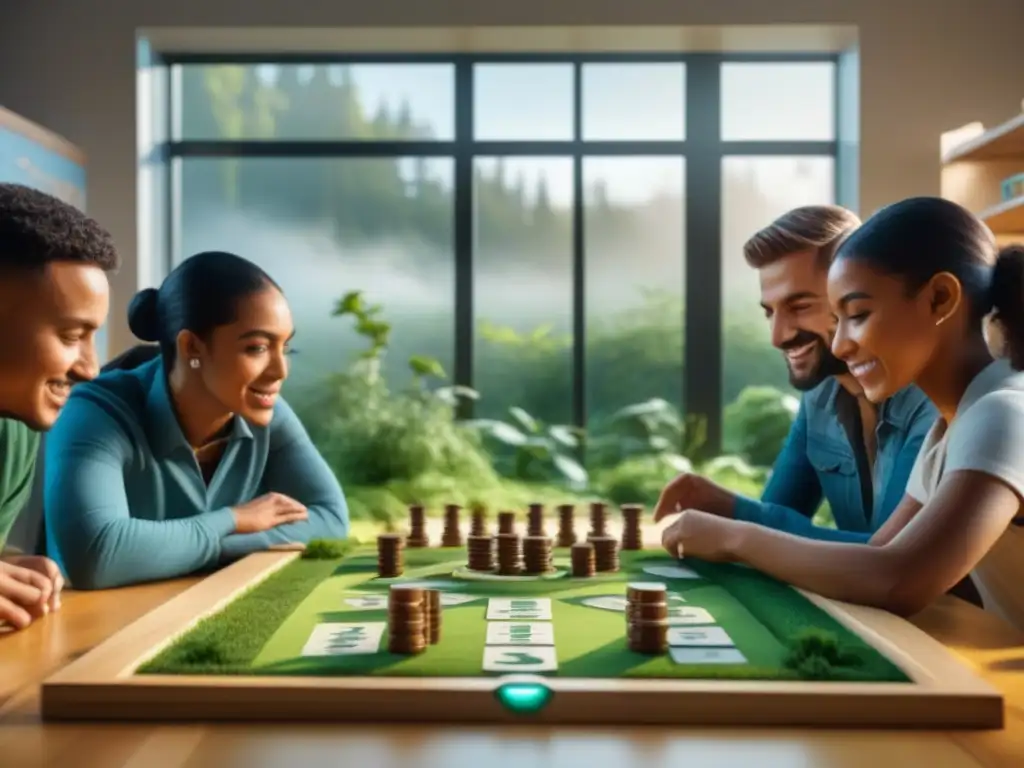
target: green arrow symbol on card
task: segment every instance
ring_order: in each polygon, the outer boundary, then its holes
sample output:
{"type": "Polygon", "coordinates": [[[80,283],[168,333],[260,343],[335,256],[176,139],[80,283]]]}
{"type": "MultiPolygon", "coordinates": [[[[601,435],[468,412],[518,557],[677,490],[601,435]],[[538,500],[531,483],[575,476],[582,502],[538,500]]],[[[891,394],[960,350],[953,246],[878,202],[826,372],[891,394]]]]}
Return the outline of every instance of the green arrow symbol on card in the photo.
{"type": "Polygon", "coordinates": [[[543,659],[525,652],[505,652],[502,659],[499,659],[497,663],[512,665],[521,665],[538,664],[543,663],[543,659]]]}

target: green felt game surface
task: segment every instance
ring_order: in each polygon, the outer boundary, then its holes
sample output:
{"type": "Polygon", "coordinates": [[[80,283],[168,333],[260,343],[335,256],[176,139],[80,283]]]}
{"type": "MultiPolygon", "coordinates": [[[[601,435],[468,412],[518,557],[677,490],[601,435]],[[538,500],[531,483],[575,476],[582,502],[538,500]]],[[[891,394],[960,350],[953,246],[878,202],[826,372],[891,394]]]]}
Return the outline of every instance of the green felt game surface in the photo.
{"type": "MultiPolygon", "coordinates": [[[[548,598],[556,669],[540,673],[558,677],[783,680],[804,679],[870,682],[910,682],[905,674],[872,646],[794,589],[750,569],[732,565],[673,560],[662,551],[621,551],[619,571],[588,578],[571,577],[567,550],[555,549],[554,565],[566,573],[543,579],[468,578],[465,548],[406,548],[404,573],[397,579],[378,579],[376,547],[362,547],[335,559],[295,559],[195,626],[138,669],[137,674],[185,674],[460,677],[498,674],[484,666],[489,598],[548,598]],[[391,583],[426,582],[441,589],[452,602],[443,607],[440,642],[413,656],[387,652],[387,630],[368,653],[307,653],[318,624],[379,625],[387,621],[387,606],[364,608],[358,598],[387,595],[391,583]],[[679,662],[668,652],[652,656],[629,650],[626,640],[626,618],[622,609],[587,605],[588,598],[615,597],[623,603],[628,582],[662,582],[668,589],[670,608],[701,608],[711,620],[682,626],[684,631],[718,627],[741,660],[728,663],[694,660],[706,646],[691,647],[691,656],[679,662]],[[697,578],[665,577],[644,572],[650,566],[686,566],[697,578]]],[[[539,646],[525,645],[513,649],[531,659],[539,646]]]]}

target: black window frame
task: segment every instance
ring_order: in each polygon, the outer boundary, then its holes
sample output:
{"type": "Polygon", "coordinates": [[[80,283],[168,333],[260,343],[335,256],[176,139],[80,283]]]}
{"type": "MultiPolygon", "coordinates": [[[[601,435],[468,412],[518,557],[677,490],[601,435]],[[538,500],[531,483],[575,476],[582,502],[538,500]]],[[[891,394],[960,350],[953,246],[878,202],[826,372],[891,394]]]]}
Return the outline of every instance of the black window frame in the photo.
{"type": "MultiPolygon", "coordinates": [[[[834,161],[834,199],[840,199],[839,122],[841,114],[838,53],[532,53],[414,54],[266,53],[225,54],[160,52],[157,60],[160,66],[275,64],[279,65],[448,64],[455,66],[455,135],[452,141],[280,140],[176,140],[172,131],[177,104],[168,105],[165,154],[169,161],[188,158],[291,158],[448,157],[454,161],[455,342],[453,381],[463,386],[473,387],[473,164],[475,157],[556,156],[573,158],[573,359],[572,410],[574,426],[585,427],[587,423],[585,253],[583,226],[583,158],[601,156],[676,156],[685,158],[684,244],[684,328],[682,413],[704,418],[707,432],[704,450],[711,455],[721,450],[723,413],[722,190],[723,159],[732,156],[828,156],[834,161]],[[721,138],[721,65],[734,62],[755,63],[829,62],[834,66],[832,114],[835,130],[831,141],[726,141],[721,138]],[[681,141],[591,141],[582,139],[582,67],[589,63],[639,64],[656,62],[684,64],[685,133],[681,141]],[[574,138],[564,141],[478,141],[473,139],[473,65],[491,63],[572,64],[574,76],[574,138]]],[[[173,174],[168,173],[166,252],[172,260],[177,239],[173,174]]],[[[472,417],[472,402],[463,400],[459,417],[472,417]]]]}

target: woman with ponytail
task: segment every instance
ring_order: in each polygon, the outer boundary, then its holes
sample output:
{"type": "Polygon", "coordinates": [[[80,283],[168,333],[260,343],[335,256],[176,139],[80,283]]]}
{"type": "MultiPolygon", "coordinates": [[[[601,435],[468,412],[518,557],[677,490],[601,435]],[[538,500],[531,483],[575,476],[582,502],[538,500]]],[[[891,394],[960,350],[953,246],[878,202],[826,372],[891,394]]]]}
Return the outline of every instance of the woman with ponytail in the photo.
{"type": "Polygon", "coordinates": [[[348,508],[338,482],[280,392],[288,373],[288,357],[294,330],[288,304],[275,282],[251,262],[230,253],[204,252],[183,261],[157,289],[147,288],[136,295],[129,308],[129,326],[137,338],[153,345],[137,347],[108,366],[97,379],[74,387],[63,415],[47,438],[44,495],[49,550],[76,589],[96,589],[181,576],[220,565],[257,550],[300,545],[313,538],[344,538],[348,531],[348,508]]]}
{"type": "Polygon", "coordinates": [[[993,235],[983,223],[960,206],[941,198],[912,198],[880,210],[840,246],[829,274],[829,297],[838,321],[832,349],[848,366],[873,404],[914,383],[933,401],[939,415],[920,452],[901,504],[867,545],[816,541],[694,511],[683,511],[664,533],[665,548],[692,557],[743,562],[778,579],[831,598],[875,606],[905,615],[915,613],[969,575],[977,586],[986,607],[1024,630],[1024,530],[1014,524],[1024,512],[1024,342],[1024,247],[1012,246],[998,252],[993,235]],[[998,326],[1005,343],[1003,359],[993,359],[982,328],[986,317],[998,326]]]}

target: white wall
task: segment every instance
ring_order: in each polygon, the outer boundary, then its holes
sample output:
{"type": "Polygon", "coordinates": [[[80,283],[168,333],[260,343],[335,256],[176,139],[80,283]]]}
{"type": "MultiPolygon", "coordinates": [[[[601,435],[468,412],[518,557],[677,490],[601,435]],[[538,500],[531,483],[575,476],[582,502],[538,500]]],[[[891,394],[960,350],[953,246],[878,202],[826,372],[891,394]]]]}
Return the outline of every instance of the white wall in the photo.
{"type": "Polygon", "coordinates": [[[594,25],[853,24],[859,28],[861,77],[860,209],[865,214],[890,201],[913,194],[939,194],[938,134],[972,120],[996,123],[1019,111],[1024,92],[1023,2],[1017,0],[630,0],[520,0],[510,3],[482,0],[377,0],[367,3],[310,0],[300,3],[277,0],[102,0],[50,0],[33,3],[7,2],[0,18],[0,103],[60,133],[85,150],[90,162],[89,210],[113,231],[127,263],[115,279],[111,323],[111,352],[116,352],[132,342],[123,317],[132,293],[149,278],[137,265],[136,98],[136,29],[153,27],[330,26],[594,25]]]}

